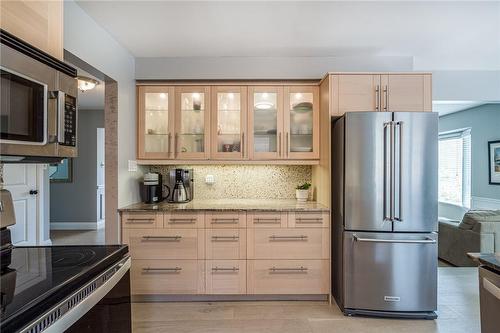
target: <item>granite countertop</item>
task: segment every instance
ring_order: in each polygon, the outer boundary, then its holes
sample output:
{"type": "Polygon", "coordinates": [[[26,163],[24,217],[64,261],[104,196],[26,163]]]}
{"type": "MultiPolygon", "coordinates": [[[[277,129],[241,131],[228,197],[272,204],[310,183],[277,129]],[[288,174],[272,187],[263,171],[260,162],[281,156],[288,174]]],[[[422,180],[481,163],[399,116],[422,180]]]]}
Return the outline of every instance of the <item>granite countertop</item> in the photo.
{"type": "Polygon", "coordinates": [[[299,203],[294,199],[205,199],[195,199],[190,202],[181,204],[162,202],[158,204],[152,204],[138,203],[126,206],[117,210],[121,212],[132,211],[165,211],[188,210],[200,210],[215,211],[236,210],[251,211],[255,210],[262,211],[330,211],[325,206],[313,201],[308,201],[304,203],[299,203]]]}
{"type": "Polygon", "coordinates": [[[500,272],[500,252],[496,252],[498,253],[480,254],[478,258],[478,259],[481,264],[482,265],[486,266],[497,272],[500,272]]]}

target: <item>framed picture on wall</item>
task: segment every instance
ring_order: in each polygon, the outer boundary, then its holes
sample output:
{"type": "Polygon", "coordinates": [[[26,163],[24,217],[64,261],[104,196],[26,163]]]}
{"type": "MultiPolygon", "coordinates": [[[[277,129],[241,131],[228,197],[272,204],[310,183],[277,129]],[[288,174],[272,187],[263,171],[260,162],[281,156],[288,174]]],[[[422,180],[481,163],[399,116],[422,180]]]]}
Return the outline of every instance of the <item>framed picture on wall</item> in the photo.
{"type": "Polygon", "coordinates": [[[73,162],[72,158],[64,158],[61,163],[57,164],[51,164],[49,167],[49,174],[50,182],[61,183],[71,183],[73,180],[73,162]]]}
{"type": "Polygon", "coordinates": [[[489,157],[489,184],[494,185],[500,185],[500,140],[494,141],[488,141],[489,157]]]}

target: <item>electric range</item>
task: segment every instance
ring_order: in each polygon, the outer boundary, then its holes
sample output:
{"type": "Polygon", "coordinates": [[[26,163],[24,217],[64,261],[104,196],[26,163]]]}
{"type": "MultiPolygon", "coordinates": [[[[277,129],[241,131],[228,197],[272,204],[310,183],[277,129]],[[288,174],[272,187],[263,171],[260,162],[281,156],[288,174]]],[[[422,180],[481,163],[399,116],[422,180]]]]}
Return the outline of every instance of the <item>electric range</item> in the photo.
{"type": "MultiPolygon", "coordinates": [[[[10,264],[6,267],[2,267],[1,278],[1,299],[0,332],[7,332],[80,332],[130,332],[130,287],[128,247],[123,245],[104,245],[100,246],[57,246],[35,247],[11,247],[10,264]]],[[[2,255],[2,262],[9,259],[2,255]]]]}

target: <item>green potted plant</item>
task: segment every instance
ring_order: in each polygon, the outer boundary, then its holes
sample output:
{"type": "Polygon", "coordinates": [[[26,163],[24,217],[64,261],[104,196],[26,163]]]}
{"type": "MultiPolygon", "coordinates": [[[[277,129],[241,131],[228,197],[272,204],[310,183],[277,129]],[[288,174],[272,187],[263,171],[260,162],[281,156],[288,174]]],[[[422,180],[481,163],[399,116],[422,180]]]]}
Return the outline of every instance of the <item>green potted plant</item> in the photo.
{"type": "Polygon", "coordinates": [[[298,202],[305,202],[308,200],[309,194],[309,190],[311,186],[311,183],[306,182],[302,184],[297,186],[296,189],[296,198],[298,202]]]}

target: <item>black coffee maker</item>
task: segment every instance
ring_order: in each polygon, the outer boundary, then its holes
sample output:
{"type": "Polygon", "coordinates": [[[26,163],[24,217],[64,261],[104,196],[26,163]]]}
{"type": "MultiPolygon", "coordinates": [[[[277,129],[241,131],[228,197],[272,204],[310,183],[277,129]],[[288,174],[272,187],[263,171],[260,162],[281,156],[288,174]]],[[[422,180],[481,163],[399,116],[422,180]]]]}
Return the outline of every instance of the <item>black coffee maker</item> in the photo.
{"type": "Polygon", "coordinates": [[[163,196],[162,192],[163,188],[162,182],[162,178],[161,174],[157,173],[146,173],[143,178],[141,193],[142,199],[143,202],[149,204],[153,204],[161,202],[163,200],[163,196]]]}

